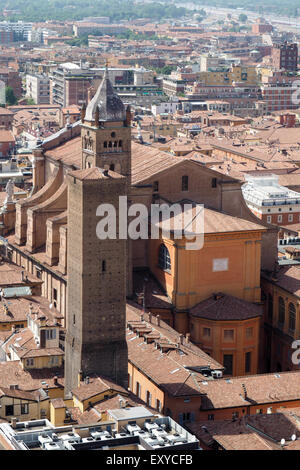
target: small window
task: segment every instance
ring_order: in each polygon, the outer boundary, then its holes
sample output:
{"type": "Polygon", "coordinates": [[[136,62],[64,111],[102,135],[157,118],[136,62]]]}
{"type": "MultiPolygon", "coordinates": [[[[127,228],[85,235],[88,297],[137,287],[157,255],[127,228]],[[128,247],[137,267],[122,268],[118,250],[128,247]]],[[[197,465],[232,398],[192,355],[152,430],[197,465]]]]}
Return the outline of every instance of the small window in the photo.
{"type": "Polygon", "coordinates": [[[163,243],[161,246],[160,244],[159,255],[159,267],[164,270],[171,270],[171,263],[170,256],[169,252],[167,248],[163,243]]]}
{"type": "Polygon", "coordinates": [[[272,216],[267,216],[267,223],[271,223],[272,221],[272,216]]]}
{"type": "Polygon", "coordinates": [[[211,182],[211,186],[212,188],[216,188],[217,186],[217,178],[212,178],[211,182]]]}
{"type": "Polygon", "coordinates": [[[153,184],[153,190],[154,192],[158,192],[159,188],[159,182],[157,181],[156,180],[153,184]]]}
{"type": "Polygon", "coordinates": [[[102,262],[102,272],[106,272],[106,262],[104,259],[102,262]]]}
{"type": "Polygon", "coordinates": [[[289,303],[288,309],[289,313],[289,331],[292,333],[294,333],[296,326],[296,311],[295,307],[293,303],[289,303]]]}
{"type": "Polygon", "coordinates": [[[5,408],[5,415],[8,416],[13,416],[14,414],[14,406],[12,405],[6,405],[5,408]]]}
{"type": "Polygon", "coordinates": [[[251,372],[251,352],[246,352],[245,357],[245,373],[247,373],[251,372]]]}
{"type": "Polygon", "coordinates": [[[104,141],[104,148],[107,148],[107,141],[104,141]]]}
{"type": "Polygon", "coordinates": [[[232,329],[228,329],[224,330],[224,340],[227,341],[232,341],[234,338],[234,330],[232,329]]]}
{"type": "Polygon", "coordinates": [[[188,176],[186,175],[184,176],[182,176],[182,191],[188,191],[188,176]]]}
{"type": "Polygon", "coordinates": [[[225,369],[224,374],[225,375],[232,375],[233,371],[233,355],[231,354],[224,354],[223,359],[223,364],[225,369]]]}
{"type": "Polygon", "coordinates": [[[156,399],[156,410],[160,412],[161,412],[161,401],[158,399],[156,399]]]}
{"type": "Polygon", "coordinates": [[[119,140],[119,146],[121,149],[122,145],[122,140],[119,140]]]}
{"type": "Polygon", "coordinates": [[[253,327],[250,327],[246,328],[246,338],[252,338],[253,336],[253,327]]]}
{"type": "Polygon", "coordinates": [[[56,300],[57,300],[57,289],[53,288],[53,299],[56,300]]]}
{"type": "Polygon", "coordinates": [[[282,215],[278,215],[277,220],[279,223],[282,222],[282,215]]]}
{"type": "Polygon", "coordinates": [[[110,168],[109,166],[110,171],[114,171],[115,169],[115,165],[114,164],[110,164],[110,168]]]}
{"type": "Polygon", "coordinates": [[[21,414],[29,414],[29,407],[28,403],[25,403],[21,404],[21,414]]]}
{"type": "Polygon", "coordinates": [[[203,336],[206,337],[210,337],[211,335],[211,329],[209,328],[204,327],[203,330],[203,336]]]}
{"type": "Polygon", "coordinates": [[[214,421],[214,414],[208,414],[208,420],[210,421],[214,421]]]}

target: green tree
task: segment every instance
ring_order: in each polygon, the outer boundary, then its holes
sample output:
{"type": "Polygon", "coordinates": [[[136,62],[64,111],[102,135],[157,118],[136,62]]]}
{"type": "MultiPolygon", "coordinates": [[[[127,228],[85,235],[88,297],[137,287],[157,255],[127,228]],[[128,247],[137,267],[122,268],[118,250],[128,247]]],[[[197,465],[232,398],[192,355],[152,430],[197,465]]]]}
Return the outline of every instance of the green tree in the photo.
{"type": "Polygon", "coordinates": [[[6,102],[9,106],[14,105],[17,103],[17,99],[11,86],[6,86],[5,91],[6,102]]]}
{"type": "Polygon", "coordinates": [[[27,98],[26,101],[27,105],[35,105],[36,104],[33,98],[27,98]]]}
{"type": "Polygon", "coordinates": [[[240,22],[245,23],[248,19],[247,15],[246,15],[242,13],[241,13],[238,18],[240,22]]]}

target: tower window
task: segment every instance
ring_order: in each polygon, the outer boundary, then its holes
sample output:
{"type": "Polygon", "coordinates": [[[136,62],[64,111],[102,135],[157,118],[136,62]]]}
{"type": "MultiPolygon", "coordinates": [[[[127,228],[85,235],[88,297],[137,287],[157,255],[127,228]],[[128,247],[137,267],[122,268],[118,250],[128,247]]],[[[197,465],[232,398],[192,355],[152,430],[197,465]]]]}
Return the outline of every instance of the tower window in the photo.
{"type": "Polygon", "coordinates": [[[114,132],[113,133],[112,131],[111,136],[113,139],[116,135],[116,133],[114,132]]]}
{"type": "Polygon", "coordinates": [[[184,176],[182,176],[182,191],[188,191],[188,176],[186,175],[184,176]]]}
{"type": "Polygon", "coordinates": [[[113,147],[116,148],[118,144],[117,140],[116,142],[115,140],[114,143],[113,147]]]}
{"type": "Polygon", "coordinates": [[[107,148],[107,141],[104,141],[104,148],[107,148]]]}
{"type": "Polygon", "coordinates": [[[122,140],[119,140],[119,147],[122,147],[122,140]]]}
{"type": "Polygon", "coordinates": [[[102,262],[102,272],[106,272],[106,262],[104,259],[102,262]]]}
{"type": "Polygon", "coordinates": [[[110,149],[112,146],[112,142],[110,140],[108,146],[110,149]]]}
{"type": "Polygon", "coordinates": [[[159,266],[161,269],[170,271],[171,269],[171,263],[170,256],[169,252],[167,248],[164,244],[161,244],[159,250],[159,266]]]}

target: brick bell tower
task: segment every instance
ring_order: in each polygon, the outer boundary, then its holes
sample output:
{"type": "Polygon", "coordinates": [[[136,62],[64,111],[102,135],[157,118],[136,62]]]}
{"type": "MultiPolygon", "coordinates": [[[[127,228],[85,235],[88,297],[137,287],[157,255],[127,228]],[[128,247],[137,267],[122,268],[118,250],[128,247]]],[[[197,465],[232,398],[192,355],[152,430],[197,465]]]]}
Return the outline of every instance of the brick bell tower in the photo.
{"type": "Polygon", "coordinates": [[[119,196],[127,196],[130,183],[131,163],[130,146],[131,148],[129,110],[126,111],[121,99],[115,94],[106,71],[102,83],[82,116],[82,169],[68,173],[68,266],[67,270],[68,282],[67,296],[65,374],[65,389],[66,395],[78,386],[78,376],[82,373],[83,377],[95,374],[104,376],[127,388],[128,384],[128,359],[126,339],[126,283],[128,267],[128,241],[118,237],[119,204],[119,196]],[[116,239],[100,240],[95,232],[100,218],[95,215],[99,204],[113,204],[117,216],[116,231],[116,239]]]}

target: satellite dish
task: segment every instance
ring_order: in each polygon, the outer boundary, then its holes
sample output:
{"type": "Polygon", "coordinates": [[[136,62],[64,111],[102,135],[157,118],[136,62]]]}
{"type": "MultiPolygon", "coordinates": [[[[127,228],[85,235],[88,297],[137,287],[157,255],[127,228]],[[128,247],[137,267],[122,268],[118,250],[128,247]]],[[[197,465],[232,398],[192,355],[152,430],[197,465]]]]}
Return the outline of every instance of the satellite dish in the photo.
{"type": "Polygon", "coordinates": [[[291,440],[294,441],[296,440],[296,436],[294,433],[291,437],[291,440]]]}
{"type": "Polygon", "coordinates": [[[285,442],[285,441],[284,437],[283,440],[282,438],[280,442],[281,446],[284,446],[285,442]]]}

